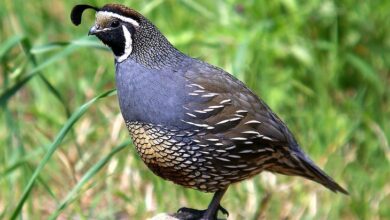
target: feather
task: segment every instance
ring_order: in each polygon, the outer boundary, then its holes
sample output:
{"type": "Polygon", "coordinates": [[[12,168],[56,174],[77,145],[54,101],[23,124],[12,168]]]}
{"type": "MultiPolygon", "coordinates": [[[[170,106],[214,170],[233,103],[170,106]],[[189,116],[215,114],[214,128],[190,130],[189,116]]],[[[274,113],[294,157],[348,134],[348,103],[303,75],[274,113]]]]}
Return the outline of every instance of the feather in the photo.
{"type": "Polygon", "coordinates": [[[77,5],[72,9],[71,14],[71,20],[74,25],[78,26],[81,22],[83,12],[87,9],[94,9],[95,11],[99,11],[100,9],[96,7],[90,5],[86,5],[82,4],[81,5],[77,5]]]}

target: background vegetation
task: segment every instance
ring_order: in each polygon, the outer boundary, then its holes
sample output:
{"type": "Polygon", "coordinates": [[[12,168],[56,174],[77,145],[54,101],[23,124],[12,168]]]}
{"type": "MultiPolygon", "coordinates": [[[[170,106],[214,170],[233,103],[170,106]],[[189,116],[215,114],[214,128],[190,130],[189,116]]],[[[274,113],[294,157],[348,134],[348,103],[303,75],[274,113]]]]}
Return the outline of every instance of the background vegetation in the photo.
{"type": "MultiPolygon", "coordinates": [[[[230,219],[390,219],[390,213],[390,91],[389,87],[390,79],[390,1],[317,0],[309,1],[288,0],[262,1],[153,0],[149,1],[119,1],[140,11],[156,24],[175,46],[186,53],[224,68],[242,80],[268,103],[286,122],[297,137],[305,151],[335,179],[349,190],[350,196],[334,194],[319,185],[301,178],[278,176],[266,173],[231,187],[221,203],[230,211],[230,219]]],[[[0,218],[41,219],[53,218],[70,219],[144,219],[160,212],[173,212],[183,205],[205,209],[212,195],[180,187],[155,176],[144,166],[131,144],[119,111],[115,92],[108,92],[115,88],[113,60],[112,54],[94,38],[85,36],[94,19],[93,12],[86,12],[81,27],[72,26],[69,17],[71,8],[82,1],[43,1],[1,0],[0,7],[0,218]]],[[[87,1],[101,7],[106,1],[87,1]]]]}

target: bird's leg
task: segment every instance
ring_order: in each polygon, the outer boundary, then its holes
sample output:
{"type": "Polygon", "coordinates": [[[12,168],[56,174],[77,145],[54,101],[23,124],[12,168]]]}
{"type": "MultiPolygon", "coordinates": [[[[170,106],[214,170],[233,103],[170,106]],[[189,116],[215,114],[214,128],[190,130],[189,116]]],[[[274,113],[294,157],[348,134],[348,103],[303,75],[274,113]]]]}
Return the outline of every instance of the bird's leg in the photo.
{"type": "Polygon", "coordinates": [[[217,219],[218,211],[219,210],[221,210],[224,214],[228,215],[228,211],[221,206],[220,207],[220,202],[223,196],[227,189],[228,188],[221,190],[220,190],[215,193],[213,197],[213,198],[204,214],[202,219],[208,220],[212,220],[217,219]]]}
{"type": "Polygon", "coordinates": [[[228,188],[221,190],[220,190],[215,193],[211,202],[206,210],[199,210],[188,208],[183,207],[178,210],[178,218],[180,214],[180,219],[191,220],[200,220],[198,219],[207,220],[213,220],[217,219],[218,211],[220,211],[224,214],[228,216],[229,214],[227,210],[220,205],[220,202],[223,196],[227,189],[228,188]]]}

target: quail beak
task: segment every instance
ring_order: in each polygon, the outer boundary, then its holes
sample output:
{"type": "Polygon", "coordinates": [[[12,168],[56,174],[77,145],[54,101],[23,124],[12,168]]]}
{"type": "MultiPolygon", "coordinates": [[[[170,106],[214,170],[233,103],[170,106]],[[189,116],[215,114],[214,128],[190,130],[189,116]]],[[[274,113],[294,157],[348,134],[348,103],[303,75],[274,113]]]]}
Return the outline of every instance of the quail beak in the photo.
{"type": "Polygon", "coordinates": [[[93,26],[92,26],[89,31],[88,34],[89,35],[96,35],[97,32],[99,32],[98,28],[95,26],[97,25],[93,26]]]}

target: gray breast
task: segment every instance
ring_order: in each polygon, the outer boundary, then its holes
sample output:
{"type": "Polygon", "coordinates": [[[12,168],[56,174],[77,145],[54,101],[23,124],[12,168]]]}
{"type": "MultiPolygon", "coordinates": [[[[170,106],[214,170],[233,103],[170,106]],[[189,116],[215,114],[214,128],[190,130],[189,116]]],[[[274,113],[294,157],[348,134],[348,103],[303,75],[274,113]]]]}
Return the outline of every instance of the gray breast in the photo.
{"type": "Polygon", "coordinates": [[[130,59],[116,65],[116,81],[118,92],[118,97],[121,111],[123,116],[126,121],[135,121],[154,124],[161,124],[167,126],[177,126],[182,124],[180,120],[185,114],[183,107],[186,97],[185,79],[182,76],[184,65],[177,71],[178,67],[159,69],[155,69],[147,68],[137,63],[130,59]]]}

